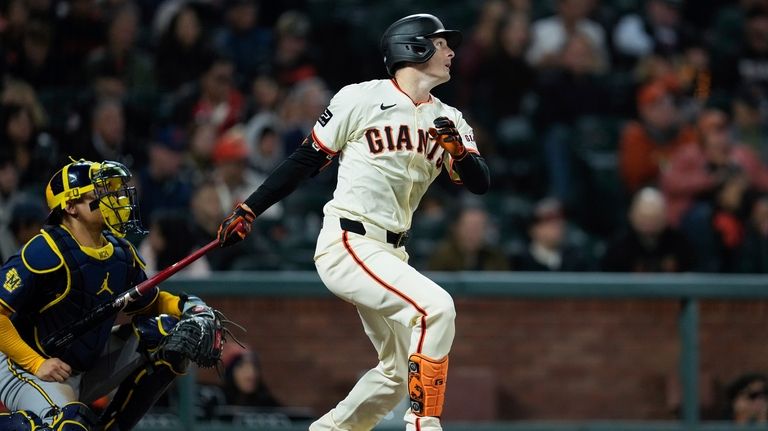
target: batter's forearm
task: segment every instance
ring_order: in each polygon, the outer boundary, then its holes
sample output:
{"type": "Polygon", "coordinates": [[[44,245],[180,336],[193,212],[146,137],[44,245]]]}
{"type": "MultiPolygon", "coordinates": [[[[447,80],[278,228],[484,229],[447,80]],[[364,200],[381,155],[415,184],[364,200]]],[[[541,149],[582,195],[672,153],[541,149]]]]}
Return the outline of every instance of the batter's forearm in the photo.
{"type": "Polygon", "coordinates": [[[302,145],[273,171],[260,187],[247,198],[244,203],[258,216],[267,209],[287,196],[295,190],[300,183],[311,176],[329,162],[327,155],[308,146],[302,145]]]}
{"type": "Polygon", "coordinates": [[[46,359],[28,345],[21,337],[8,316],[4,314],[0,314],[0,334],[3,334],[0,338],[0,352],[4,353],[12,360],[20,366],[34,375],[46,359]]]}
{"type": "Polygon", "coordinates": [[[454,161],[453,167],[459,175],[462,182],[470,192],[477,194],[484,194],[489,190],[490,184],[490,175],[489,170],[482,156],[473,152],[470,152],[460,160],[454,161]]]}

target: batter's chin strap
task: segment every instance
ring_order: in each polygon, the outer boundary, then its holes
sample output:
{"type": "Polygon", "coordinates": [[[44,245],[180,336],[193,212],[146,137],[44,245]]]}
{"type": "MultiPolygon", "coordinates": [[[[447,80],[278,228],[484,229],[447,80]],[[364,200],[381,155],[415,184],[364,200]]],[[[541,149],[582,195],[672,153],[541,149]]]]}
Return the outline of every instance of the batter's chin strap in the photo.
{"type": "Polygon", "coordinates": [[[441,416],[445,399],[445,394],[449,361],[447,356],[439,360],[431,358],[419,353],[414,353],[409,357],[408,368],[409,372],[408,379],[408,385],[411,411],[417,416],[424,416],[437,417],[441,416]]]}

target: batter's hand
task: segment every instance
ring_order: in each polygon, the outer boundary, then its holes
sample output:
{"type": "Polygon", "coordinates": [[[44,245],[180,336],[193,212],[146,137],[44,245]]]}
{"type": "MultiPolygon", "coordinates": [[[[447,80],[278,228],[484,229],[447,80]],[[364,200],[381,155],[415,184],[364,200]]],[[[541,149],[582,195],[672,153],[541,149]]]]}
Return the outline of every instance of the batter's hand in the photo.
{"type": "Polygon", "coordinates": [[[241,203],[233,210],[232,214],[225,219],[221,224],[219,228],[217,237],[221,247],[227,247],[237,243],[244,239],[250,232],[252,228],[251,224],[255,219],[255,214],[245,203],[241,203]]]}
{"type": "Polygon", "coordinates": [[[430,128],[429,133],[437,142],[443,148],[456,160],[462,159],[467,153],[460,134],[456,128],[454,122],[446,117],[439,117],[434,120],[435,128],[430,128]]]}
{"type": "Polygon", "coordinates": [[[58,358],[49,358],[44,361],[34,375],[44,381],[53,382],[53,381],[62,382],[68,378],[71,374],[72,370],[70,366],[58,358]]]}

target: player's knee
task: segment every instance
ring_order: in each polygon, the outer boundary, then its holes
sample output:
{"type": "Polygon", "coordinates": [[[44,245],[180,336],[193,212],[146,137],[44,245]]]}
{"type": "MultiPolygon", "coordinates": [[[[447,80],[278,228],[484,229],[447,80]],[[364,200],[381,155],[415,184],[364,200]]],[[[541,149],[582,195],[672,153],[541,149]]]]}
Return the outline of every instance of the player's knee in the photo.
{"type": "Polygon", "coordinates": [[[382,376],[387,380],[389,385],[394,386],[404,385],[406,383],[408,374],[407,365],[404,361],[383,361],[379,363],[378,368],[382,376]]]}
{"type": "Polygon", "coordinates": [[[453,322],[456,317],[456,312],[454,302],[451,296],[446,292],[442,292],[442,293],[431,298],[431,303],[427,308],[428,315],[435,319],[439,319],[446,322],[453,322]]]}
{"type": "Polygon", "coordinates": [[[51,430],[56,431],[91,431],[96,426],[98,419],[93,411],[89,407],[82,403],[78,402],[73,402],[62,406],[59,412],[54,418],[51,425],[51,430]]]}
{"type": "Polygon", "coordinates": [[[45,430],[49,429],[37,415],[29,411],[20,410],[13,412],[0,414],[0,430],[7,431],[32,431],[45,430]]]}

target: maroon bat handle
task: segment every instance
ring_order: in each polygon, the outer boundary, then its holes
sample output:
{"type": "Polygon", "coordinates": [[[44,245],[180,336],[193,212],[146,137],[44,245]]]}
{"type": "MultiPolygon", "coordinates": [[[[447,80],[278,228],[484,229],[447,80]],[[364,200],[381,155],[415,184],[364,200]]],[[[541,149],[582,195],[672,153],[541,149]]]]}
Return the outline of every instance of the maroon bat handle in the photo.
{"type": "Polygon", "coordinates": [[[140,295],[142,295],[160,283],[161,283],[202,256],[220,244],[217,238],[196,251],[170,266],[165,268],[150,278],[135,286],[136,292],[140,295]]]}
{"type": "MultiPolygon", "coordinates": [[[[214,239],[203,247],[170,266],[165,268],[150,278],[142,282],[129,291],[126,295],[132,300],[136,299],[138,295],[142,295],[154,287],[201,257],[219,244],[218,239],[214,239]]],[[[240,232],[244,232],[244,228],[241,222],[235,229],[240,232]]]]}

